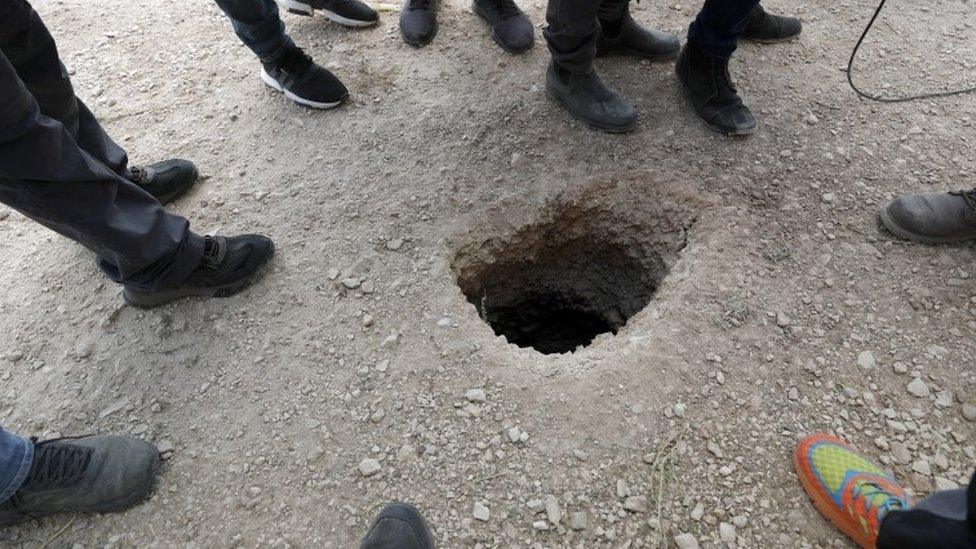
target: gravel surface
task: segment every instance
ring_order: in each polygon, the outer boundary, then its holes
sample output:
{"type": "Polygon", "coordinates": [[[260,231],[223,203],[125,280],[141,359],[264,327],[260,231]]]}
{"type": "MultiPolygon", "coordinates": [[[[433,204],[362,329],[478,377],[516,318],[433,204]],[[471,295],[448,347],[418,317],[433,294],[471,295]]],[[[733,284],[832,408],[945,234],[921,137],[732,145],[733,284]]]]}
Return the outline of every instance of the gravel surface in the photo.
{"type": "MultiPolygon", "coordinates": [[[[501,53],[466,3],[446,0],[436,42],[420,51],[403,44],[392,12],[375,29],[349,31],[319,18],[284,17],[296,41],[345,80],[353,94],[351,104],[330,113],[306,111],[267,89],[258,78],[259,67],[212,1],[39,0],[36,6],[52,30],[80,95],[138,163],[178,156],[196,160],[206,180],[174,205],[200,232],[267,232],[279,245],[272,270],[255,288],[225,301],[190,300],[145,313],[123,305],[119,288],[103,280],[89,252],[0,207],[0,422],[11,431],[43,437],[94,432],[132,435],[156,442],[166,455],[154,498],[123,515],[56,517],[0,532],[0,546],[65,547],[354,547],[374,514],[388,499],[406,499],[425,511],[442,547],[849,547],[809,504],[792,471],[791,450],[801,435],[832,430],[862,448],[920,494],[966,482],[976,460],[976,250],[970,245],[931,247],[900,242],[879,228],[875,211],[897,193],[972,187],[974,96],[889,106],[859,101],[846,86],[842,69],[872,3],[772,1],[769,10],[800,15],[807,26],[799,41],[775,46],[742,45],[732,65],[742,94],[761,120],[757,133],[747,140],[728,140],[707,132],[682,103],[670,64],[601,59],[599,71],[635,101],[644,116],[636,134],[604,136],[569,120],[541,91],[547,55],[540,39],[532,53],[516,57],[501,53]],[[499,338],[456,284],[458,252],[469,267],[478,245],[489,263],[593,200],[625,216],[674,200],[694,211],[684,244],[648,304],[619,329],[572,354],[543,354],[499,338]]],[[[858,82],[885,94],[962,84],[972,78],[976,39],[970,1],[938,0],[890,8],[865,47],[858,82]]],[[[676,33],[687,27],[698,3],[636,4],[637,20],[676,33]]],[[[655,222],[621,223],[614,242],[622,242],[655,222]]],[[[541,28],[545,3],[535,0],[521,4],[541,28]]]]}

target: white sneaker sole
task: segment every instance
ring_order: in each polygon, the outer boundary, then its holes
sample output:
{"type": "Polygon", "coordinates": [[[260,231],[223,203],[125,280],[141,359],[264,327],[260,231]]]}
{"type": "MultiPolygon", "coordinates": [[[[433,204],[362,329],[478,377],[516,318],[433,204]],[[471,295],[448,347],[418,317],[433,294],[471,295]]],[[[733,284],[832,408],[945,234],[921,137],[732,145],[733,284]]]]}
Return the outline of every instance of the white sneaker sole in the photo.
{"type": "Polygon", "coordinates": [[[266,72],[262,66],[261,75],[261,80],[269,87],[284,94],[287,98],[301,105],[315,109],[326,110],[334,108],[342,104],[343,100],[327,103],[313,101],[300,97],[284,88],[266,72]]]}
{"type": "MultiPolygon", "coordinates": [[[[364,21],[351,19],[338,14],[329,10],[323,9],[322,11],[327,18],[341,25],[349,27],[369,27],[377,24],[379,20],[371,21],[364,21]]],[[[307,16],[313,16],[315,9],[308,4],[294,0],[277,0],[278,4],[284,9],[290,12],[307,16]]]]}

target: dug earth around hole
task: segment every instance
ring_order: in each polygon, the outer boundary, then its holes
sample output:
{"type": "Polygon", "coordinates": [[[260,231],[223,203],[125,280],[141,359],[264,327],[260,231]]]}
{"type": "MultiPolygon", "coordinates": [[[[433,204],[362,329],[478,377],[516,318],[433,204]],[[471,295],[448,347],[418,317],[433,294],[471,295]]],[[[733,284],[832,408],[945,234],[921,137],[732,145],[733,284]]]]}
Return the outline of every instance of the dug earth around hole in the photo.
{"type": "Polygon", "coordinates": [[[510,344],[548,354],[570,353],[590,344],[599,334],[615,334],[650,302],[688,242],[687,235],[702,205],[692,194],[672,187],[662,188],[643,178],[597,180],[566,192],[537,212],[528,213],[524,223],[499,225],[501,217],[489,213],[467,233],[456,239],[452,268],[461,291],[496,335],[504,337],[510,344]]]}

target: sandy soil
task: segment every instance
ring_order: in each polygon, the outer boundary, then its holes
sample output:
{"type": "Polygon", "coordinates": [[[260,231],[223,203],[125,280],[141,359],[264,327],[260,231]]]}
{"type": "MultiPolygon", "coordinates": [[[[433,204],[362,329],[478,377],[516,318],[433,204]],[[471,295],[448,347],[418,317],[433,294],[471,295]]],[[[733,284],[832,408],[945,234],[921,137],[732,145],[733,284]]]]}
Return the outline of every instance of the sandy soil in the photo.
{"type": "MultiPolygon", "coordinates": [[[[0,532],[0,546],[64,547],[355,547],[373,514],[387,499],[407,499],[425,510],[443,547],[667,547],[679,532],[696,535],[704,547],[847,547],[809,505],[791,471],[790,452],[800,435],[830,429],[866,449],[920,494],[966,480],[976,462],[976,428],[962,416],[963,404],[976,404],[976,287],[972,246],[930,247],[902,243],[878,228],[875,211],[887,199],[902,192],[972,187],[974,97],[891,106],[858,101],[843,81],[847,54],[873,7],[869,2],[771,2],[769,9],[801,15],[807,28],[799,41],[777,46],[743,45],[732,66],[742,93],[761,119],[757,135],[737,142],[710,134],[684,107],[670,65],[601,60],[599,70],[637,103],[644,117],[633,135],[608,136],[585,129],[557,109],[540,90],[547,56],[541,41],[527,56],[504,55],[462,1],[446,1],[440,33],[431,47],[416,51],[401,42],[392,13],[376,29],[350,31],[318,18],[284,16],[296,41],[345,79],[353,94],[352,104],[331,113],[308,112],[263,87],[256,63],[212,2],[37,1],[82,96],[138,163],[179,155],[197,161],[207,179],[174,206],[204,232],[263,231],[279,244],[273,270],[257,286],[232,300],[184,302],[146,313],[124,306],[118,288],[102,279],[87,251],[0,208],[0,422],[11,431],[39,436],[96,432],[137,435],[171,448],[152,500],[124,515],[53,518],[0,532]],[[595,224],[593,239],[631,244],[678,219],[687,241],[651,302],[620,330],[571,355],[544,355],[497,337],[455,283],[455,271],[490,262],[559,225],[591,200],[620,225],[595,224]],[[358,467],[366,457],[380,461],[381,472],[365,479],[358,467]],[[916,398],[905,387],[921,377],[930,395],[916,398]],[[487,522],[473,519],[475,501],[490,508],[487,522]],[[735,540],[720,540],[720,523],[734,526],[735,540]],[[475,387],[485,390],[485,402],[465,397],[475,387]]],[[[875,90],[922,89],[971,81],[976,39],[970,2],[940,0],[891,9],[866,48],[861,82],[875,90]]],[[[635,11],[638,20],[676,33],[686,27],[699,4],[644,2],[635,11]]],[[[545,3],[535,0],[522,5],[541,27],[545,3]]],[[[574,234],[586,241],[587,220],[573,220],[574,234]]]]}

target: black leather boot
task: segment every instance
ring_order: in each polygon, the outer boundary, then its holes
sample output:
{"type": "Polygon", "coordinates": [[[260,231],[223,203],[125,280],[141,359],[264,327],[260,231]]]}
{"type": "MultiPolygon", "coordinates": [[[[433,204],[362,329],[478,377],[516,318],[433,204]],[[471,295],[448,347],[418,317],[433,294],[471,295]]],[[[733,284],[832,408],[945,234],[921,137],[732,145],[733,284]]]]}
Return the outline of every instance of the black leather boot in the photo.
{"type": "Polygon", "coordinates": [[[776,43],[789,41],[800,35],[802,31],[802,22],[797,18],[768,14],[761,5],[757,5],[751,14],[742,38],[761,43],[776,43]]]}
{"type": "Polygon", "coordinates": [[[637,124],[638,112],[624,96],[605,83],[592,69],[585,73],[572,73],[561,68],[554,63],[550,63],[546,77],[546,90],[548,95],[574,116],[593,128],[612,133],[623,133],[632,130],[637,124]]]}
{"type": "Polygon", "coordinates": [[[676,73],[685,93],[699,118],[712,130],[729,136],[740,136],[752,134],[757,124],[751,112],[742,102],[732,82],[728,69],[729,60],[709,55],[702,51],[694,43],[688,42],[682,51],[676,64],[676,73]]]}
{"type": "Polygon", "coordinates": [[[886,205],[880,212],[880,218],[887,229],[898,237],[919,242],[934,244],[957,242],[976,239],[976,189],[944,193],[934,193],[907,195],[899,197],[886,205]]]}
{"type": "Polygon", "coordinates": [[[505,51],[516,54],[526,52],[534,46],[534,28],[530,20],[512,0],[473,0],[473,11],[491,27],[493,40],[505,51]]]}
{"type": "Polygon", "coordinates": [[[623,11],[616,14],[606,14],[601,11],[600,25],[601,29],[597,44],[596,56],[629,55],[654,60],[666,60],[675,58],[680,50],[680,41],[676,35],[651,29],[646,29],[633,20],[628,6],[624,6],[623,11]]]}

